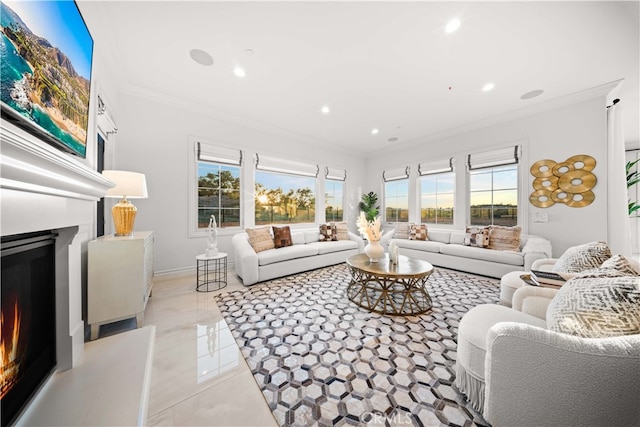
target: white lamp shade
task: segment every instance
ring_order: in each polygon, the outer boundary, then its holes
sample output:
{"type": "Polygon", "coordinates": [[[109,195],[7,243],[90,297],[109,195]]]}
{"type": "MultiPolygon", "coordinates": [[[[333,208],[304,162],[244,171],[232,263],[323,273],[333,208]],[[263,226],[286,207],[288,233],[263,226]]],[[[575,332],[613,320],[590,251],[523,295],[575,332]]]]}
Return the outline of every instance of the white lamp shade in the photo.
{"type": "Polygon", "coordinates": [[[113,188],[109,189],[105,197],[114,198],[147,198],[148,196],[145,175],[140,173],[127,171],[115,170],[105,170],[101,173],[106,179],[116,184],[113,188]]]}

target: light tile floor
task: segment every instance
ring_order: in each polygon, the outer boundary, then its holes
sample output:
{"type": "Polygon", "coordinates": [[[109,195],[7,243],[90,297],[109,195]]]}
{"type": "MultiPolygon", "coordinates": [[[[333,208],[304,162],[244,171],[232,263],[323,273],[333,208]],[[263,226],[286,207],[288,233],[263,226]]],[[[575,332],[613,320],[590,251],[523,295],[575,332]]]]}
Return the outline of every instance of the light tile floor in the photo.
{"type": "Polygon", "coordinates": [[[217,426],[278,426],[213,298],[215,294],[244,288],[232,270],[228,272],[228,286],[219,291],[204,293],[195,291],[196,273],[158,277],[154,281],[154,290],[145,312],[145,325],[156,325],[156,337],[149,405],[149,426],[194,426],[198,425],[217,426]]]}

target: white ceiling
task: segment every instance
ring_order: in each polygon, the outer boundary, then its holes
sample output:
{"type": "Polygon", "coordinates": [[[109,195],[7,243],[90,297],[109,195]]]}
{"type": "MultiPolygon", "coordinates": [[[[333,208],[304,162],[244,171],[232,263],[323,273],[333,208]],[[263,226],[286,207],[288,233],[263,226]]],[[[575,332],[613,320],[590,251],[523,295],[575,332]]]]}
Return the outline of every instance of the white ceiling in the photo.
{"type": "Polygon", "coordinates": [[[126,91],[169,99],[227,120],[330,147],[342,147],[369,154],[424,141],[436,141],[439,135],[516,110],[625,78],[620,94],[627,141],[639,141],[639,36],[639,2],[627,2],[289,2],[79,1],[81,10],[96,42],[96,49],[104,49],[119,87],[126,91]],[[195,48],[207,51],[215,61],[212,66],[202,66],[190,59],[189,51],[195,48]],[[443,31],[449,20],[457,17],[462,23],[458,31],[449,35],[443,31]],[[524,101],[520,98],[524,93],[538,89],[545,90],[541,96],[524,101]],[[247,71],[244,78],[235,77],[233,69],[240,65],[247,71]],[[486,93],[481,90],[486,82],[495,82],[495,90],[486,93]],[[332,109],[327,116],[319,111],[324,104],[332,109]],[[370,134],[373,127],[380,129],[379,135],[370,134]]]}

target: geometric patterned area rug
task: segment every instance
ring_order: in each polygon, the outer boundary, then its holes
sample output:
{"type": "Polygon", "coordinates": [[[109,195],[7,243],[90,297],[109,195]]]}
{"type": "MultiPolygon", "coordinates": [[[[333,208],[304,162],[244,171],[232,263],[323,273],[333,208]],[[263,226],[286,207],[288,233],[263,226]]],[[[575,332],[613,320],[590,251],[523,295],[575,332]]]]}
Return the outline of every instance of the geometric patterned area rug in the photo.
{"type": "Polygon", "coordinates": [[[462,315],[477,304],[497,303],[499,298],[499,281],[435,267],[426,284],[433,303],[432,309],[419,316],[387,316],[369,312],[347,299],[346,289],[351,277],[345,263],[258,284],[246,289],[217,295],[215,299],[278,423],[283,426],[396,425],[432,426],[437,425],[463,426],[488,425],[481,415],[474,411],[454,385],[458,325],[462,315]]]}

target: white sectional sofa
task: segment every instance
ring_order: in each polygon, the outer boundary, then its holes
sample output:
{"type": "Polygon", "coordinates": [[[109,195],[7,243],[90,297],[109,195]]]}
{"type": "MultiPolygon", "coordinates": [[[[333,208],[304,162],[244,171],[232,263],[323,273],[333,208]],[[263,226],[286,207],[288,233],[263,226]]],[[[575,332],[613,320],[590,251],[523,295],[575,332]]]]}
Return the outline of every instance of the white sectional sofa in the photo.
{"type": "Polygon", "coordinates": [[[256,253],[250,244],[247,233],[243,232],[232,236],[232,246],[235,263],[236,274],[241,277],[244,285],[250,285],[268,280],[318,268],[345,262],[347,257],[363,252],[364,246],[363,239],[349,231],[349,240],[327,241],[319,241],[319,230],[291,231],[292,246],[266,250],[256,253]]]}
{"type": "Polygon", "coordinates": [[[538,259],[551,258],[551,244],[547,239],[532,235],[521,235],[520,251],[503,251],[464,245],[465,232],[460,230],[429,229],[428,231],[428,240],[414,240],[394,238],[394,229],[385,232],[381,240],[382,245],[386,247],[393,241],[397,244],[400,254],[424,260],[436,266],[458,270],[486,276],[499,278],[512,271],[521,270],[529,271],[533,262],[538,259]]]}

